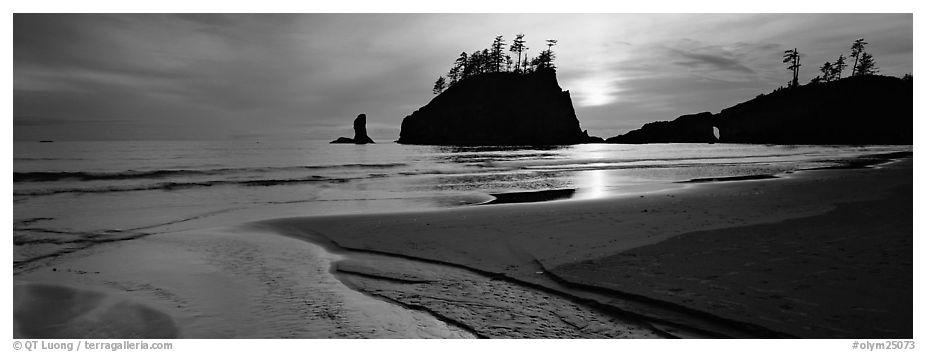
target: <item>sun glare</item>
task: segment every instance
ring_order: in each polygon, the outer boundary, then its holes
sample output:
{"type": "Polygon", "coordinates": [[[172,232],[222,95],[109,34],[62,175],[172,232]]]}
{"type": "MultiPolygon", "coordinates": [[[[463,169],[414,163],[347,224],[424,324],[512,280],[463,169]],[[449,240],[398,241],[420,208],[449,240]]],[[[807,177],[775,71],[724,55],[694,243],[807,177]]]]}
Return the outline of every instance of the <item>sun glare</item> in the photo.
{"type": "Polygon", "coordinates": [[[616,100],[616,90],[614,86],[614,80],[597,77],[590,77],[578,81],[573,84],[574,88],[572,90],[576,95],[580,106],[598,106],[608,104],[616,100]]]}

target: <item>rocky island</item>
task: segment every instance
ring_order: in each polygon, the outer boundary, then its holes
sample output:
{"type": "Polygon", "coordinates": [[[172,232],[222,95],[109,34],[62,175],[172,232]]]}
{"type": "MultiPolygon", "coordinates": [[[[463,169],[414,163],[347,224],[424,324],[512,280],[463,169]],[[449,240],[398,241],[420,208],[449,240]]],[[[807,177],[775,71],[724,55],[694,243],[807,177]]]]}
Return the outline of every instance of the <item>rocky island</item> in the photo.
{"type": "Polygon", "coordinates": [[[873,75],[851,76],[830,82],[819,82],[777,90],[723,110],[719,114],[704,113],[682,116],[672,121],[660,121],[646,124],[642,128],[605,140],[609,143],[708,143],[713,142],[763,144],[846,144],[850,145],[867,144],[890,144],[899,145],[912,144],[913,88],[912,79],[873,75]],[[719,139],[714,132],[715,126],[719,132],[719,139]]]}
{"type": "Polygon", "coordinates": [[[655,143],[713,143],[719,140],[714,134],[715,118],[709,111],[701,113],[681,116],[672,121],[659,121],[648,123],[639,129],[630,131],[625,134],[607,139],[606,142],[611,143],[632,144],[655,143]]]}
{"type": "Polygon", "coordinates": [[[557,81],[555,68],[552,62],[554,55],[551,49],[555,41],[548,41],[548,49],[543,51],[537,58],[521,61],[519,47],[523,46],[523,36],[519,36],[512,45],[512,51],[518,52],[518,64],[513,64],[510,57],[502,56],[503,42],[497,37],[490,50],[477,51],[469,55],[463,52],[449,74],[449,88],[442,76],[435,84],[434,91],[437,95],[431,102],[403,119],[398,143],[437,145],[557,145],[602,142],[601,138],[591,137],[581,129],[568,91],[563,91],[557,81]]]}
{"type": "Polygon", "coordinates": [[[360,114],[355,119],[353,123],[354,134],[355,133],[353,138],[341,137],[329,143],[340,144],[363,144],[376,143],[367,135],[366,128],[366,114],[360,114]]]}

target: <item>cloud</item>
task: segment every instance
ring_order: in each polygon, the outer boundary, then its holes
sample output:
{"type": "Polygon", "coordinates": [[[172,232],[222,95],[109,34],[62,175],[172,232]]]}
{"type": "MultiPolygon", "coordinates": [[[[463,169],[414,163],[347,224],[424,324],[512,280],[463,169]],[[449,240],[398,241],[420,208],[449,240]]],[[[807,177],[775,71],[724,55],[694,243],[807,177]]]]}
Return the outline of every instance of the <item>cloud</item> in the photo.
{"type": "Polygon", "coordinates": [[[120,124],[132,123],[132,120],[77,120],[65,118],[44,117],[38,116],[15,116],[13,122],[14,126],[34,126],[38,127],[49,126],[76,125],[97,125],[120,124]]]}
{"type": "Polygon", "coordinates": [[[726,81],[744,81],[760,79],[759,72],[777,52],[781,51],[782,45],[775,43],[759,44],[739,41],[734,43],[712,44],[690,39],[684,39],[664,45],[665,51],[662,55],[675,65],[682,66],[685,70],[705,78],[726,81]]]}
{"type": "Polygon", "coordinates": [[[721,50],[717,47],[704,47],[687,50],[683,49],[669,49],[674,55],[684,58],[673,63],[691,68],[706,68],[719,71],[729,71],[753,74],[755,71],[747,67],[727,51],[721,50]]]}

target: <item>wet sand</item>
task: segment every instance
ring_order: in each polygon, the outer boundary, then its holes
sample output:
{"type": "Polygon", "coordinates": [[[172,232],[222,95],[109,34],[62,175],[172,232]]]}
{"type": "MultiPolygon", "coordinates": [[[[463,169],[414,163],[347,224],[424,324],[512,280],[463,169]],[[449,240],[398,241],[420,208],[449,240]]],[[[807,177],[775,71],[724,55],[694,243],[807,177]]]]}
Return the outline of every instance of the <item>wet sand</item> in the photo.
{"type": "MultiPolygon", "coordinates": [[[[276,232],[341,249],[455,266],[508,282],[557,294],[607,312],[614,319],[649,323],[663,333],[685,336],[748,337],[876,337],[909,338],[912,334],[912,158],[879,166],[807,171],[784,175],[780,178],[693,184],[684,188],[602,200],[493,205],[432,212],[281,219],[260,223],[276,232]]],[[[385,265],[376,267],[381,271],[396,271],[385,265]]]]}
{"type": "Polygon", "coordinates": [[[424,312],[411,310],[367,296],[349,288],[331,274],[331,263],[342,258],[325,251],[318,245],[244,227],[186,231],[106,244],[51,260],[47,265],[14,276],[14,338],[401,338],[466,338],[474,336],[468,332],[445,323],[424,312]]]}
{"type": "Polygon", "coordinates": [[[873,338],[912,338],[913,277],[911,188],[904,186],[885,198],[874,201],[841,203],[833,210],[820,215],[787,220],[774,223],[688,233],[654,245],[641,247],[610,256],[555,267],[552,271],[563,280],[625,292],[686,306],[732,320],[746,321],[795,336],[822,338],[868,337],[873,338]],[[899,217],[907,221],[889,221],[899,217]]]}
{"type": "Polygon", "coordinates": [[[172,318],[163,312],[118,295],[107,294],[90,289],[83,289],[68,285],[32,283],[21,283],[14,285],[14,319],[17,323],[14,327],[14,338],[32,337],[53,338],[153,338],[160,339],[177,337],[177,328],[172,318]]]}
{"type": "Polygon", "coordinates": [[[343,281],[356,290],[417,311],[427,312],[453,326],[457,326],[480,338],[655,338],[667,336],[645,322],[615,316],[604,310],[578,303],[566,296],[515,283],[468,269],[405,258],[363,253],[351,253],[343,260],[335,263],[336,272],[343,281]]]}

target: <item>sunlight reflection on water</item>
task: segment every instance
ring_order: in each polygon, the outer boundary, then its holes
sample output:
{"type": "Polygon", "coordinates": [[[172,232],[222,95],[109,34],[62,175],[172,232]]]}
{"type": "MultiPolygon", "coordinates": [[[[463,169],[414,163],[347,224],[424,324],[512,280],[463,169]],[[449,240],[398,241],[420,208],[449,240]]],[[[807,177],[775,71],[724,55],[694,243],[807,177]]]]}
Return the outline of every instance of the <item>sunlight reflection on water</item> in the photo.
{"type": "Polygon", "coordinates": [[[578,172],[575,179],[576,179],[577,192],[574,198],[588,199],[605,198],[608,194],[607,184],[609,185],[607,171],[605,170],[591,170],[589,171],[578,172]]]}

